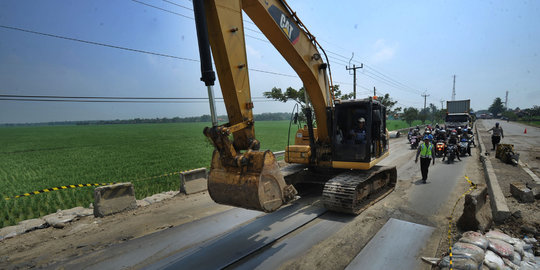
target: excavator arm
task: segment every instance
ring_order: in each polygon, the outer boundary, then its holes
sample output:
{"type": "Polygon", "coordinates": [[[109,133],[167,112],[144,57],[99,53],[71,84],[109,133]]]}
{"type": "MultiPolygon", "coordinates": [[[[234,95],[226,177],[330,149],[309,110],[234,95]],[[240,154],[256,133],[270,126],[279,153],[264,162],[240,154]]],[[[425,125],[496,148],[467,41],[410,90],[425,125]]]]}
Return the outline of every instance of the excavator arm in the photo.
{"type": "MultiPolygon", "coordinates": [[[[243,14],[245,12],[297,73],[303,83],[314,110],[317,123],[317,144],[329,144],[331,132],[327,109],[332,107],[332,98],[329,88],[327,66],[317,48],[316,40],[309,32],[284,1],[272,0],[193,0],[201,60],[202,79],[208,86],[213,85],[213,72],[208,46],[211,48],[229,121],[220,127],[214,119],[212,127],[205,128],[204,133],[215,146],[208,182],[209,193],[215,202],[270,212],[293,199],[296,192],[293,186],[285,183],[273,154],[269,151],[258,151],[260,146],[255,136],[249,77],[249,67],[246,54],[243,14]],[[233,141],[229,140],[232,133],[233,141]]],[[[213,94],[209,88],[211,103],[211,111],[216,112],[212,105],[213,94]]],[[[314,151],[314,136],[311,136],[312,151],[314,151]]]]}

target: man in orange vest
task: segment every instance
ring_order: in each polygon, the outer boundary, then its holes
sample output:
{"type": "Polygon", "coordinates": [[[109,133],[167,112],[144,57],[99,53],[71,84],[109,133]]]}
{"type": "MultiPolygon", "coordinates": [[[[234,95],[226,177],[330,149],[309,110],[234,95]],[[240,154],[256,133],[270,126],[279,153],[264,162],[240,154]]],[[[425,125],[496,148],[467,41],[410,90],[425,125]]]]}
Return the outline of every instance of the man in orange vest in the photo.
{"type": "Polygon", "coordinates": [[[435,152],[433,144],[430,142],[429,137],[425,136],[423,142],[419,145],[416,156],[415,161],[416,164],[418,161],[418,156],[420,156],[421,163],[420,164],[422,176],[422,179],[423,183],[426,183],[428,172],[428,170],[431,160],[433,160],[433,166],[435,162],[435,152]]]}

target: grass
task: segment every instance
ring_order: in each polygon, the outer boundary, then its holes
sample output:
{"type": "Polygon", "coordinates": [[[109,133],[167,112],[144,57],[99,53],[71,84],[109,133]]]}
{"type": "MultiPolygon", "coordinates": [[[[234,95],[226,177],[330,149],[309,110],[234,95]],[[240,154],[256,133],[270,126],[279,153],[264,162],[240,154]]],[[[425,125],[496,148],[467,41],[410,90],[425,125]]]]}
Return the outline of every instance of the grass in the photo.
{"type": "Polygon", "coordinates": [[[520,120],[517,122],[524,124],[537,127],[540,127],[540,120],[534,120],[530,121],[526,120],[520,120]]]}
{"type": "MultiPolygon", "coordinates": [[[[202,129],[210,123],[174,123],[170,124],[156,124],[65,126],[9,127],[0,128],[0,140],[2,144],[0,151],[0,196],[10,197],[32,191],[64,185],[109,182],[133,182],[138,200],[159,192],[179,189],[178,176],[159,177],[148,180],[143,179],[164,174],[202,167],[209,167],[213,147],[202,134],[202,129]]],[[[0,201],[0,227],[13,225],[22,220],[39,217],[54,212],[58,209],[65,209],[77,206],[88,206],[93,200],[93,187],[83,187],[0,201]]],[[[261,149],[275,151],[285,150],[289,121],[258,121],[255,126],[257,137],[261,142],[261,149]]],[[[398,121],[389,121],[389,129],[401,128],[405,124],[398,121]]],[[[294,143],[294,135],[297,128],[295,124],[291,129],[291,144],[294,143]]]]}
{"type": "Polygon", "coordinates": [[[390,131],[394,130],[407,128],[411,127],[415,127],[417,125],[422,125],[421,121],[419,120],[414,121],[410,127],[405,121],[399,120],[387,120],[387,129],[390,131]]]}

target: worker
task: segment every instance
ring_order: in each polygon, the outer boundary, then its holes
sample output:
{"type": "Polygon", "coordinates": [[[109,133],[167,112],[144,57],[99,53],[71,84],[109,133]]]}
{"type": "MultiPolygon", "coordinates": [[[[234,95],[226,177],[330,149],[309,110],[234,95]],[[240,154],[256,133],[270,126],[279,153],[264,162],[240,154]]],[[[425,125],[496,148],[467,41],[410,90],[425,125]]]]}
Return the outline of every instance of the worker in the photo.
{"type": "Polygon", "coordinates": [[[426,183],[428,173],[428,169],[431,161],[432,161],[434,166],[435,160],[435,151],[433,145],[430,141],[430,139],[426,136],[423,141],[419,146],[417,152],[415,160],[415,163],[419,162],[418,161],[418,156],[420,156],[421,163],[420,163],[422,178],[423,183],[426,183]]]}
{"type": "Polygon", "coordinates": [[[352,131],[352,135],[354,139],[355,144],[362,144],[366,143],[366,138],[365,119],[362,117],[360,117],[357,121],[357,125],[352,131]]]}
{"type": "Polygon", "coordinates": [[[492,150],[495,150],[497,145],[500,143],[501,137],[501,135],[503,139],[504,137],[503,131],[502,127],[500,127],[498,122],[496,122],[495,126],[488,130],[488,132],[491,131],[493,131],[492,136],[491,138],[493,147],[492,150]]]}

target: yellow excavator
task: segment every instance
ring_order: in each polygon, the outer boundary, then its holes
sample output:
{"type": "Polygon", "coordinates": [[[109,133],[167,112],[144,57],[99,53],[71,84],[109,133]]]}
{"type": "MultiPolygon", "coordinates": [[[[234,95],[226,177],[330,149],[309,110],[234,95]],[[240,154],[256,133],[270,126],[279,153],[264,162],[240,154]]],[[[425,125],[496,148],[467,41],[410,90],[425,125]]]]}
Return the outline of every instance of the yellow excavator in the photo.
{"type": "Polygon", "coordinates": [[[308,106],[303,110],[308,124],[297,131],[294,145],[287,146],[285,150],[285,162],[305,165],[315,169],[319,168],[336,172],[335,176],[325,182],[322,196],[325,207],[334,211],[357,214],[365,208],[366,203],[383,197],[394,189],[397,177],[396,168],[375,165],[389,155],[389,138],[386,126],[386,108],[374,97],[358,100],[335,100],[331,87],[331,73],[326,53],[285,1],[281,0],[193,0],[201,65],[202,80],[207,87],[213,126],[204,129],[204,133],[215,147],[208,179],[209,196],[218,203],[268,212],[274,211],[295,198],[297,191],[292,184],[285,181],[272,151],[260,151],[260,143],[255,137],[253,113],[253,103],[251,99],[245,41],[243,10],[296,72],[304,84],[308,106]],[[215,75],[212,65],[212,55],[215,63],[229,122],[220,126],[217,122],[213,89],[215,75]]]}

